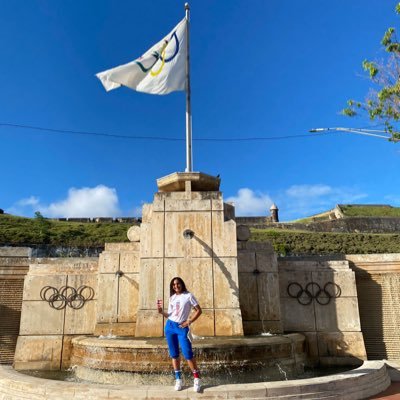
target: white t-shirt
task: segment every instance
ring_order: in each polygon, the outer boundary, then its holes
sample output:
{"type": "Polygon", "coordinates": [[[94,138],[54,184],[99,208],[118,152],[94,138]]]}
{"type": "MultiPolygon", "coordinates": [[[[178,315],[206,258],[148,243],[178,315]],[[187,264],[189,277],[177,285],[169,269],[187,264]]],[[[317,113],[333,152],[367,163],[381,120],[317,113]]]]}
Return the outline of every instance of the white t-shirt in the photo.
{"type": "Polygon", "coordinates": [[[197,301],[193,294],[189,292],[184,292],[184,293],[172,295],[169,300],[168,313],[169,317],[167,318],[178,323],[182,323],[188,319],[190,312],[192,308],[198,305],[197,301]]]}

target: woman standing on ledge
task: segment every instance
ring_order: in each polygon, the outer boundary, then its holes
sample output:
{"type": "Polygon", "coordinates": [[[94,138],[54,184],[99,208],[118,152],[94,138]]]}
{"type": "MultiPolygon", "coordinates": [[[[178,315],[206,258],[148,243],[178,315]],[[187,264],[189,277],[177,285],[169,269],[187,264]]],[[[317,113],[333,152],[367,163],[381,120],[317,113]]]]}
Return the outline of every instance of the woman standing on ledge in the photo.
{"type": "Polygon", "coordinates": [[[174,277],[170,283],[170,296],[168,308],[168,312],[163,311],[161,299],[157,301],[158,312],[168,319],[165,326],[165,333],[172,363],[174,369],[176,382],[174,388],[178,391],[182,389],[182,381],[180,365],[179,345],[186,360],[193,374],[194,380],[193,390],[198,393],[201,388],[200,377],[195,358],[194,357],[191,343],[188,337],[189,331],[189,326],[200,316],[202,312],[201,308],[193,294],[188,291],[184,282],[180,277],[174,277]],[[195,310],[194,314],[190,316],[191,308],[195,310]]]}

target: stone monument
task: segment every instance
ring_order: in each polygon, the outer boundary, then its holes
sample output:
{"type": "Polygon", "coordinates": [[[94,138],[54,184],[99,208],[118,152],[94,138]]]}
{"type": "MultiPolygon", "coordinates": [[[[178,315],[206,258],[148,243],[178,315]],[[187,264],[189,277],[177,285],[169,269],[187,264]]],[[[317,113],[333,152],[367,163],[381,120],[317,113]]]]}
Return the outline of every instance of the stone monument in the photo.
{"type": "Polygon", "coordinates": [[[204,311],[202,317],[193,327],[194,334],[205,336],[231,336],[244,335],[239,300],[238,273],[236,239],[236,226],[231,206],[224,204],[221,192],[219,192],[220,179],[198,172],[174,173],[157,180],[158,191],[155,195],[153,203],[144,206],[140,236],[140,291],[135,336],[163,336],[163,321],[154,311],[157,299],[163,299],[165,305],[169,303],[169,283],[174,276],[181,276],[196,296],[204,311]]]}
{"type": "Polygon", "coordinates": [[[119,245],[108,244],[100,258],[99,269],[99,298],[98,303],[96,333],[101,334],[113,333],[119,335],[142,337],[163,337],[163,320],[155,311],[157,299],[162,299],[166,307],[169,297],[169,281],[176,276],[182,277],[189,289],[196,295],[203,310],[202,318],[193,326],[194,334],[204,336],[234,336],[243,335],[243,327],[239,299],[239,291],[236,237],[236,226],[233,206],[224,203],[222,195],[219,191],[220,179],[206,174],[197,172],[183,173],[176,172],[157,180],[158,190],[154,197],[153,203],[143,205],[142,226],[130,228],[128,238],[133,242],[119,245]],[[124,310],[123,316],[120,310],[124,310]]]}
{"type": "Polygon", "coordinates": [[[146,366],[142,362],[134,364],[135,357],[163,368],[166,353],[153,364],[155,351],[165,346],[163,335],[164,319],[156,310],[157,300],[163,300],[165,309],[169,298],[169,283],[174,276],[182,277],[190,291],[195,294],[203,310],[203,315],[191,328],[194,336],[203,338],[200,361],[206,364],[221,350],[230,367],[237,362],[256,360],[273,367],[278,359],[288,368],[297,368],[305,363],[305,334],[309,343],[312,364],[359,363],[366,355],[360,330],[354,278],[347,265],[328,264],[315,267],[305,260],[305,271],[291,259],[278,261],[271,243],[250,241],[250,230],[236,227],[233,205],[224,203],[219,187],[221,179],[203,173],[186,172],[171,174],[157,180],[158,189],[151,204],[144,204],[142,226],[129,228],[128,243],[105,243],[105,249],[98,259],[37,259],[31,264],[25,282],[20,331],[13,365],[18,369],[64,369],[72,365],[105,370],[132,371],[133,365],[146,366]],[[321,287],[330,298],[329,305],[315,293],[309,290],[321,287]],[[307,294],[310,298],[303,304],[300,294],[307,294]],[[284,352],[280,353],[282,339],[286,340],[284,352]],[[229,347],[229,358],[222,349],[223,345],[229,347]],[[243,335],[257,335],[250,346],[249,337],[243,335]],[[286,332],[283,337],[268,337],[286,332]],[[274,350],[268,350],[271,343],[275,345],[274,350]],[[236,352],[246,348],[246,354],[236,352]]]}

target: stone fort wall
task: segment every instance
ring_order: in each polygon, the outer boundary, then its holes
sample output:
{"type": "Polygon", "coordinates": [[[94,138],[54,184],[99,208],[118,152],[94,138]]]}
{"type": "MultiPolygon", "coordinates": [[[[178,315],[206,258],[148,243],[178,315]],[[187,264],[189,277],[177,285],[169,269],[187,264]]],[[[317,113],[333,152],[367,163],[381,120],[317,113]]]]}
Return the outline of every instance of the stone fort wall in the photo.
{"type": "Polygon", "coordinates": [[[294,230],[302,230],[314,232],[328,232],[351,233],[396,233],[400,232],[400,218],[392,217],[348,217],[339,219],[335,219],[323,221],[316,221],[308,223],[286,223],[284,222],[272,223],[268,217],[236,217],[236,223],[259,229],[276,228],[294,230]]]}

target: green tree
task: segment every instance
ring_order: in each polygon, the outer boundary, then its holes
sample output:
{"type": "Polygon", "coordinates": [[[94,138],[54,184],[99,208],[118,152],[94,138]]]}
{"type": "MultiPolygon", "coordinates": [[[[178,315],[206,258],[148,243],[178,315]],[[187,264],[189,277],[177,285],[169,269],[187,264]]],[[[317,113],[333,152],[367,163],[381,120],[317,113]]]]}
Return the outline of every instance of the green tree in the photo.
{"type": "MultiPolygon", "coordinates": [[[[391,136],[391,140],[396,141],[400,141],[400,133],[397,127],[400,116],[400,44],[396,36],[395,28],[391,27],[384,33],[381,43],[385,48],[387,56],[383,62],[364,60],[362,64],[364,70],[368,73],[370,79],[379,90],[371,90],[364,102],[352,100],[348,100],[348,107],[342,110],[342,114],[353,117],[362,113],[367,114],[371,120],[381,122],[385,125],[385,129],[391,136]]],[[[400,3],[395,6],[395,13],[400,14],[400,3]]]]}
{"type": "Polygon", "coordinates": [[[37,230],[38,235],[38,239],[40,243],[48,243],[50,238],[50,230],[51,224],[39,211],[35,211],[35,226],[37,230]]]}

